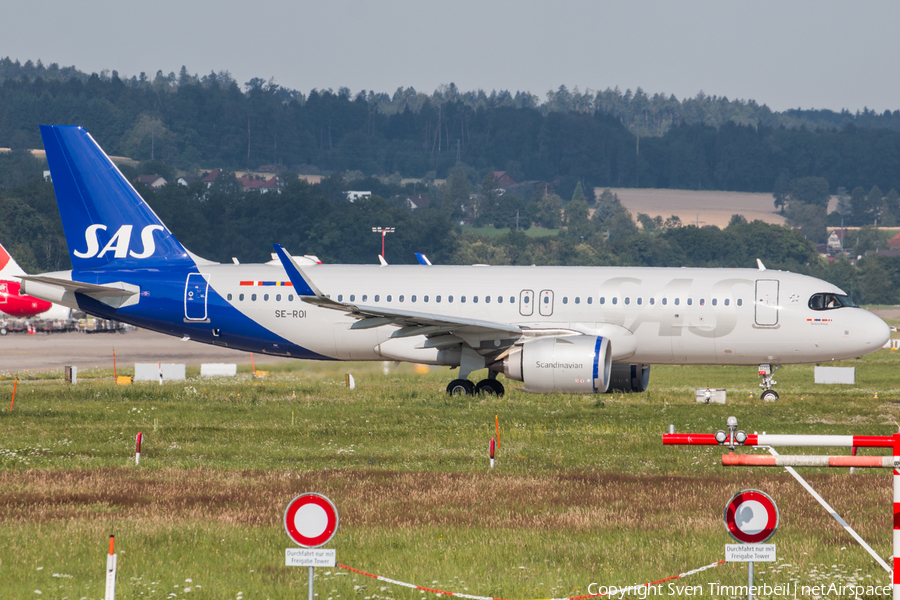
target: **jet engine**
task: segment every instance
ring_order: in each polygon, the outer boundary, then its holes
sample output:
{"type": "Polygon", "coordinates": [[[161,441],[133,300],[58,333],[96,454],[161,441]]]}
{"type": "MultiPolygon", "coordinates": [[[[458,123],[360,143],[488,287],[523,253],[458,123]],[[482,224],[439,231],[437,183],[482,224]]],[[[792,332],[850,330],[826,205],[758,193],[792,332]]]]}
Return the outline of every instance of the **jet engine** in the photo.
{"type": "Polygon", "coordinates": [[[566,393],[601,393],[607,390],[610,382],[611,346],[607,338],[597,336],[577,335],[560,337],[546,337],[530,340],[519,346],[514,347],[502,364],[504,374],[507,378],[523,382],[525,391],[539,393],[561,392],[566,393]]]}
{"type": "Polygon", "coordinates": [[[610,382],[607,393],[618,392],[645,392],[649,384],[650,365],[642,364],[613,364],[611,369],[610,382]]]}

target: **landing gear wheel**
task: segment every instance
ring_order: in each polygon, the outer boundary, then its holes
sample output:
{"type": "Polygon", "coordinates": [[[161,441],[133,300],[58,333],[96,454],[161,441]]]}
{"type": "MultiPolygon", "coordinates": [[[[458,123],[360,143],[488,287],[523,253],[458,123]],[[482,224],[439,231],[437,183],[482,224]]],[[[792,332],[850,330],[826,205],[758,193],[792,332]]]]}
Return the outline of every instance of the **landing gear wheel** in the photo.
{"type": "Polygon", "coordinates": [[[473,395],[475,392],[475,384],[468,380],[464,379],[457,379],[450,382],[446,389],[448,394],[452,396],[463,395],[473,395]]]}
{"type": "Polygon", "coordinates": [[[505,389],[502,383],[501,383],[495,379],[484,379],[475,386],[475,393],[481,395],[483,394],[490,395],[497,397],[502,397],[505,393],[505,389]]]}
{"type": "Polygon", "coordinates": [[[764,401],[776,401],[779,397],[778,393],[774,390],[770,390],[763,391],[760,397],[764,401]]]}

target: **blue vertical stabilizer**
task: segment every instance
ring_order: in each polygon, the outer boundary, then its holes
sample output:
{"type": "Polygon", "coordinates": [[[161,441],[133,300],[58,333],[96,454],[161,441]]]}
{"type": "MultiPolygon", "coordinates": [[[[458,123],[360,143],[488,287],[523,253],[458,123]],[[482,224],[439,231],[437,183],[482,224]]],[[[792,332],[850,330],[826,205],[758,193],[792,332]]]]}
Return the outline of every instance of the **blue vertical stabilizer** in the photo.
{"type": "Polygon", "coordinates": [[[86,130],[77,126],[44,126],[41,131],[73,268],[77,269],[158,267],[163,266],[193,266],[195,261],[130,184],[86,130]]]}

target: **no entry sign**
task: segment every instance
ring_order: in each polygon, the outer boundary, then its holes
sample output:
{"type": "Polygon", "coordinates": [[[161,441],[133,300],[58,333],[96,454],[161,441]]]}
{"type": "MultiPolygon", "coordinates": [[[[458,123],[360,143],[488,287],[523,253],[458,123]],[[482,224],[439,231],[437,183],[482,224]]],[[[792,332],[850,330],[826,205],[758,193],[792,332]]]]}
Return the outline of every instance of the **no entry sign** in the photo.
{"type": "Polygon", "coordinates": [[[284,518],[284,523],[288,536],[297,544],[306,548],[316,548],[328,543],[334,535],[338,526],[338,514],[336,508],[329,498],[317,493],[306,493],[298,496],[289,503],[284,518]]]}
{"type": "Polygon", "coordinates": [[[729,534],[737,541],[746,544],[759,544],[768,540],[776,531],[779,521],[779,515],[777,507],[772,498],[762,491],[750,489],[738,492],[727,503],[724,513],[724,521],[729,534]]]}

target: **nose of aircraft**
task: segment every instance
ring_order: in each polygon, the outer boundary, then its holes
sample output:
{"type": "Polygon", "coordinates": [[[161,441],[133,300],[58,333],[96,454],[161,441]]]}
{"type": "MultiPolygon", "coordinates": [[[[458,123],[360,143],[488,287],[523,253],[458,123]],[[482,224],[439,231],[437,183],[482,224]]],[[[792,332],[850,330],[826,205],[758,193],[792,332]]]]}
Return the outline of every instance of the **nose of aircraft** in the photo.
{"type": "Polygon", "coordinates": [[[864,344],[861,348],[861,354],[867,354],[883,347],[891,337],[891,331],[889,326],[878,316],[868,311],[860,310],[860,317],[859,328],[860,334],[857,338],[864,344]]]}

